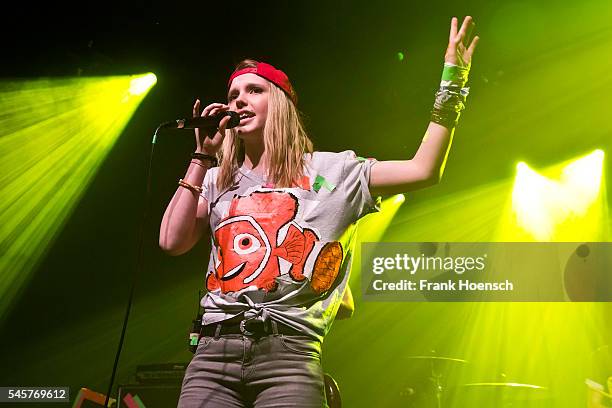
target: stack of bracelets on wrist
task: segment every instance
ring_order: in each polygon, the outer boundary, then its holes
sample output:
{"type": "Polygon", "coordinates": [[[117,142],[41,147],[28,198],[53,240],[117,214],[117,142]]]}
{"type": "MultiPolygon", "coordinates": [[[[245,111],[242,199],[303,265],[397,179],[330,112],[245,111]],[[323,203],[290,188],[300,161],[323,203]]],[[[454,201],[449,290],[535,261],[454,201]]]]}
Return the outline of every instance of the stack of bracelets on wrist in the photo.
{"type": "MultiPolygon", "coordinates": [[[[209,163],[211,167],[206,167],[209,168],[214,167],[218,165],[218,161],[216,157],[214,156],[202,153],[195,152],[191,154],[192,159],[193,159],[198,160],[205,163],[209,163]]],[[[201,165],[193,160],[192,160],[192,164],[193,163],[201,165]]]]}
{"type": "Polygon", "coordinates": [[[457,123],[461,112],[465,107],[465,102],[469,92],[469,88],[464,86],[467,82],[470,67],[460,67],[449,63],[445,63],[440,87],[435,96],[434,106],[431,113],[431,121],[441,125],[449,129],[453,129],[457,123]]]}
{"type": "Polygon", "coordinates": [[[185,188],[193,192],[198,194],[198,195],[202,193],[203,189],[199,186],[195,186],[191,184],[186,182],[182,179],[179,179],[178,183],[179,185],[180,186],[185,188]]]}

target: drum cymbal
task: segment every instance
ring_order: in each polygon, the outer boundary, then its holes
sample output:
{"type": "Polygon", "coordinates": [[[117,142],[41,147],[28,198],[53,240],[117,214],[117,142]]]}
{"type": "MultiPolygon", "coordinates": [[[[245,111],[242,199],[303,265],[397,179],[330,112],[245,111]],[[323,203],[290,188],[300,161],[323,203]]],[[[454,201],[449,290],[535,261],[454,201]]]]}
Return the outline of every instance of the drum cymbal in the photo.
{"type": "Polygon", "coordinates": [[[438,381],[442,381],[443,376],[445,378],[444,383],[449,380],[449,376],[469,367],[467,360],[451,357],[431,355],[406,356],[408,367],[407,368],[408,372],[416,373],[420,373],[428,378],[434,378],[438,381]]]}
{"type": "Polygon", "coordinates": [[[471,391],[481,396],[488,396],[498,398],[504,400],[524,400],[545,399],[550,397],[548,388],[546,387],[536,385],[510,382],[483,382],[479,383],[462,384],[460,387],[465,392],[471,391]]]}
{"type": "Polygon", "coordinates": [[[445,363],[445,362],[452,363],[468,363],[468,361],[467,360],[455,358],[438,356],[430,356],[423,355],[419,356],[409,356],[406,358],[411,359],[426,360],[424,361],[431,360],[432,362],[436,362],[445,363]]]}

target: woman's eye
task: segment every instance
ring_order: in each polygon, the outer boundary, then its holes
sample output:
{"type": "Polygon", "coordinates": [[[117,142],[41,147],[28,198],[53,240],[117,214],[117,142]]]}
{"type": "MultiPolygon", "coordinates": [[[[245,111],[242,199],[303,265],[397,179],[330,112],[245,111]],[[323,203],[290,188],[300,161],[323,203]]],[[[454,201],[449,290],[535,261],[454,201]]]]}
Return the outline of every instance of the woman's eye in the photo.
{"type": "Polygon", "coordinates": [[[254,236],[247,233],[243,233],[236,236],[233,243],[233,248],[236,253],[240,255],[244,255],[252,253],[259,249],[261,245],[258,239],[254,236]]]}

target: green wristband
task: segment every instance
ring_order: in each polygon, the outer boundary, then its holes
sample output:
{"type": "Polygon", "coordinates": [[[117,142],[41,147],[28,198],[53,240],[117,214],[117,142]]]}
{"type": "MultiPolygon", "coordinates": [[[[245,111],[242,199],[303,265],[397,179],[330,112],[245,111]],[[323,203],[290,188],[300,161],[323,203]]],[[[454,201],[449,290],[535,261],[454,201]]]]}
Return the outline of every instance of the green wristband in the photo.
{"type": "Polygon", "coordinates": [[[445,63],[442,75],[442,81],[450,82],[458,85],[462,87],[467,83],[469,71],[469,67],[460,67],[456,65],[448,63],[445,63]]]}

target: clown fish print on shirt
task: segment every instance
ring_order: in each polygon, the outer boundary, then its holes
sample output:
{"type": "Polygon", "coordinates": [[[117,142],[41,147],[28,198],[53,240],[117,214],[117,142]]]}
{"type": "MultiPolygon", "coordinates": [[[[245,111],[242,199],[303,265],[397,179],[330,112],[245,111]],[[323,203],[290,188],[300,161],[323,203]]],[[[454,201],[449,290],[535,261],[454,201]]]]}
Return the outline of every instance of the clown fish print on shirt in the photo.
{"type": "Polygon", "coordinates": [[[267,191],[265,192],[256,192],[244,197],[233,197],[227,217],[219,223],[214,232],[214,243],[216,250],[214,254],[214,271],[207,276],[207,287],[209,291],[220,290],[224,293],[234,292],[250,287],[254,287],[268,291],[274,291],[277,286],[276,278],[281,275],[279,264],[281,258],[290,263],[289,275],[297,282],[305,279],[303,273],[304,265],[316,242],[319,238],[313,230],[301,227],[294,221],[298,208],[298,200],[292,193],[277,191],[267,191]]]}

